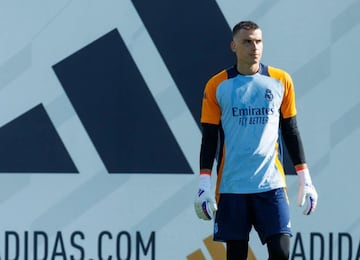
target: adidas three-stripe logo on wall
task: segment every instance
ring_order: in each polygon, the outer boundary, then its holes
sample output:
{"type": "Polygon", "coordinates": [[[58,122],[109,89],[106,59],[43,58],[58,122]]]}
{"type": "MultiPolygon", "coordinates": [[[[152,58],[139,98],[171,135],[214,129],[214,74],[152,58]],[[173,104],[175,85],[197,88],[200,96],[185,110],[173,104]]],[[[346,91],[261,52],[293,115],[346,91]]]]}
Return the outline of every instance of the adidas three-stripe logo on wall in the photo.
{"type": "MultiPolygon", "coordinates": [[[[65,92],[105,166],[109,173],[143,173],[188,174],[193,173],[191,168],[175,138],[142,76],[142,72],[137,67],[119,32],[116,28],[53,65],[53,69],[65,92]]],[[[133,0],[133,4],[144,23],[183,99],[195,122],[198,122],[200,104],[204,82],[210,74],[232,62],[232,54],[224,52],[228,47],[228,35],[230,30],[221,12],[215,2],[204,1],[187,3],[179,1],[171,2],[161,1],[161,5],[168,10],[167,15],[159,16],[155,6],[145,2],[133,0]],[[213,34],[206,33],[203,29],[205,25],[212,27],[213,34]],[[206,16],[199,20],[197,15],[205,9],[206,16]],[[182,17],[182,10],[187,12],[186,21],[182,17]],[[206,46],[210,41],[212,46],[206,46]]],[[[52,122],[45,105],[40,103],[0,128],[0,173],[78,173],[78,169],[52,122]]]]}

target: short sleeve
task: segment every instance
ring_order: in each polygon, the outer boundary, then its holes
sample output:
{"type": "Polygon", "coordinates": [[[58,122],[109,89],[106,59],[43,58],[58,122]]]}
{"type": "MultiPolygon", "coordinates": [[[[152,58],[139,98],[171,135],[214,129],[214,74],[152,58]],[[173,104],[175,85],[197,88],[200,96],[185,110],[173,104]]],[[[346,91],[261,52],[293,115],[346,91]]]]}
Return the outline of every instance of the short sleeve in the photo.
{"type": "Polygon", "coordinates": [[[201,123],[218,124],[220,123],[221,117],[221,109],[218,103],[216,95],[217,89],[217,88],[221,82],[225,80],[227,78],[227,74],[225,70],[224,70],[212,77],[207,83],[204,90],[202,102],[201,117],[201,123]]]}
{"type": "Polygon", "coordinates": [[[295,93],[293,81],[290,75],[286,72],[282,70],[271,67],[269,67],[269,72],[270,76],[279,80],[282,84],[284,88],[284,95],[283,100],[281,106],[281,113],[283,118],[289,118],[295,116],[296,116],[297,111],[296,110],[295,93]]]}

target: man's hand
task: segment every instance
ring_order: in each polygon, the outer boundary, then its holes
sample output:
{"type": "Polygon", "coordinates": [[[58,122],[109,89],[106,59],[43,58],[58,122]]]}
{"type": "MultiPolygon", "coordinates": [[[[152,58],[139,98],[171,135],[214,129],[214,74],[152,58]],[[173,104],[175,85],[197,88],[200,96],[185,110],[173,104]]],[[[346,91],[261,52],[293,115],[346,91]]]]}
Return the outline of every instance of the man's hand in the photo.
{"type": "Polygon", "coordinates": [[[200,180],[198,192],[195,199],[194,203],[195,211],[197,215],[200,219],[206,220],[210,220],[213,218],[214,214],[217,209],[217,206],[214,198],[211,194],[210,189],[211,191],[211,177],[210,175],[206,173],[202,173],[201,175],[200,173],[200,180]]]}
{"type": "Polygon", "coordinates": [[[315,209],[317,204],[318,196],[317,192],[314,186],[313,186],[310,174],[308,168],[303,168],[296,171],[298,176],[299,176],[299,189],[298,196],[297,200],[298,206],[303,207],[305,204],[305,209],[303,212],[304,215],[309,215],[314,212],[315,209]]]}

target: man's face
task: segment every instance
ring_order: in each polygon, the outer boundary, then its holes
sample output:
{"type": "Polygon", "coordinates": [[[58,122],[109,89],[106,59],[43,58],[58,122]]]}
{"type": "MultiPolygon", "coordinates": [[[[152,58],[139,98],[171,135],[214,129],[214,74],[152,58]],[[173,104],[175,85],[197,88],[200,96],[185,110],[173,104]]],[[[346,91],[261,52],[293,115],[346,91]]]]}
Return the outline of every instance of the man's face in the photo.
{"type": "Polygon", "coordinates": [[[262,55],[263,48],[262,35],[262,31],[259,29],[251,30],[241,29],[234,37],[233,41],[231,43],[231,49],[235,53],[237,57],[237,61],[239,65],[247,65],[251,66],[260,62],[262,55]]]}

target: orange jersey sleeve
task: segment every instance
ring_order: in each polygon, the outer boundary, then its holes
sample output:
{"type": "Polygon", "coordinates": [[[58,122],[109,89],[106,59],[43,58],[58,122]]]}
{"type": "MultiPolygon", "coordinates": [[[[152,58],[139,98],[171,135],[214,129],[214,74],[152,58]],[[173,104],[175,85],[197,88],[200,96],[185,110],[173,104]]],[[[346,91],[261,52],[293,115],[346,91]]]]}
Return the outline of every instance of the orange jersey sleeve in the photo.
{"type": "Polygon", "coordinates": [[[297,111],[296,113],[295,95],[294,86],[292,79],[288,73],[280,69],[268,66],[268,72],[270,76],[280,81],[284,87],[284,95],[281,107],[281,111],[283,118],[289,118],[295,116],[296,116],[297,111]]]}
{"type": "Polygon", "coordinates": [[[217,88],[221,82],[227,79],[228,77],[226,70],[223,70],[217,74],[212,77],[207,83],[204,90],[202,103],[201,118],[201,123],[205,123],[214,124],[218,125],[220,123],[221,115],[221,110],[216,97],[216,92],[217,88]]]}

